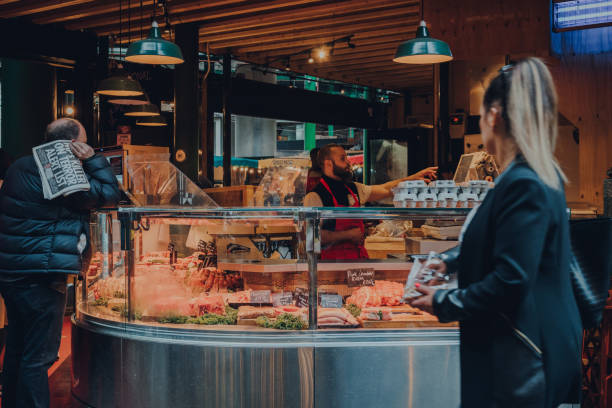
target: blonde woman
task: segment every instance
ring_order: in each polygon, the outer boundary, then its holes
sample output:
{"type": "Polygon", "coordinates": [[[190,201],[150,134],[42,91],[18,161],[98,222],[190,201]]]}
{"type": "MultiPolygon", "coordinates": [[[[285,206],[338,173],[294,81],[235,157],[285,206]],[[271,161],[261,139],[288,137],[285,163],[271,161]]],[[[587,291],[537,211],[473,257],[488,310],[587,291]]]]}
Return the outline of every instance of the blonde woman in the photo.
{"type": "Polygon", "coordinates": [[[458,270],[459,289],[437,291],[421,286],[423,296],[414,301],[413,305],[433,312],[442,322],[459,321],[461,329],[461,407],[556,407],[561,403],[578,401],[581,376],[581,323],[570,280],[569,269],[570,239],[564,192],[565,177],[553,156],[557,135],[557,98],[550,72],[538,58],[528,58],[512,66],[506,66],[487,88],[482,105],[480,126],[484,144],[490,153],[495,154],[503,170],[494,188],[475,212],[464,232],[461,248],[456,258],[441,264],[440,270],[458,270]]]}

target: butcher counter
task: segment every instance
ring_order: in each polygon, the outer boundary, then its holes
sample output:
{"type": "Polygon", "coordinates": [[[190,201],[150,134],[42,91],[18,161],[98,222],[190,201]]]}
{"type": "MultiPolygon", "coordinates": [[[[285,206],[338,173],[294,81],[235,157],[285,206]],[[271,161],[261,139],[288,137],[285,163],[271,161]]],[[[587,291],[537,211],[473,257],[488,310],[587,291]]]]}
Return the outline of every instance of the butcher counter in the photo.
{"type": "Polygon", "coordinates": [[[420,407],[459,406],[459,334],[455,324],[440,324],[435,317],[410,307],[404,300],[404,286],[412,266],[412,254],[396,254],[387,258],[321,261],[321,227],[336,219],[364,220],[368,237],[379,243],[387,238],[394,241],[420,236],[420,224],[462,225],[468,209],[315,208],[215,209],[126,207],[93,213],[91,226],[92,260],[78,285],[76,312],[73,318],[72,349],[73,363],[72,392],[75,399],[90,407],[420,407]]]}

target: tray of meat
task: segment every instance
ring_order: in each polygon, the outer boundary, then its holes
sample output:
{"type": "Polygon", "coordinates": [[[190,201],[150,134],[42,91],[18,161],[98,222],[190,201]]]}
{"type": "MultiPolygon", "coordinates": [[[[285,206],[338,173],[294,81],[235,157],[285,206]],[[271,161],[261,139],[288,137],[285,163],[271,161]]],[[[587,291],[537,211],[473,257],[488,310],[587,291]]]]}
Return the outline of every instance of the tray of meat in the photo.
{"type": "Polygon", "coordinates": [[[318,308],[318,328],[353,328],[360,327],[359,321],[347,310],[343,308],[318,308]]]}
{"type": "Polygon", "coordinates": [[[404,287],[401,283],[388,281],[376,280],[374,286],[364,286],[355,290],[351,296],[347,298],[346,303],[349,304],[353,304],[363,309],[363,308],[383,306],[399,306],[404,293],[404,287]]]}

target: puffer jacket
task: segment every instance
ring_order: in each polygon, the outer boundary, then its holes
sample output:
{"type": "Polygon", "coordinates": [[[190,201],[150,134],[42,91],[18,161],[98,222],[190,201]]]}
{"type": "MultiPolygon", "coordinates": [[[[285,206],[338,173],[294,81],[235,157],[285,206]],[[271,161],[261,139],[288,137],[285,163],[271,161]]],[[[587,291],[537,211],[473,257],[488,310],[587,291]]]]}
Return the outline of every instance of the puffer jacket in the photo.
{"type": "Polygon", "coordinates": [[[78,192],[65,197],[60,196],[52,200],[44,200],[41,179],[33,156],[26,156],[16,161],[8,170],[0,192],[0,274],[56,273],[76,274],[81,271],[87,249],[80,252],[78,245],[81,235],[85,234],[89,248],[89,222],[90,210],[103,207],[116,205],[120,198],[119,186],[107,161],[102,155],[95,155],[83,161],[83,167],[88,177],[91,187],[89,191],[78,192]]]}

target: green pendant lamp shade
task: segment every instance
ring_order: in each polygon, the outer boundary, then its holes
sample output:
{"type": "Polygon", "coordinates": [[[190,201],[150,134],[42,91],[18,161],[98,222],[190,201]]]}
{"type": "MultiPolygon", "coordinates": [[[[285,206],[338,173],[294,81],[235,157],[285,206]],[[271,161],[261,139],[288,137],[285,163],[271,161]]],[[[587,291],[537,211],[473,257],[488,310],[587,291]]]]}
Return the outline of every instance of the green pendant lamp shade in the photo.
{"type": "Polygon", "coordinates": [[[136,96],[143,95],[144,93],[139,83],[127,76],[112,76],[102,81],[98,89],[98,94],[113,96],[136,96]]]}
{"type": "Polygon", "coordinates": [[[156,116],[144,117],[138,119],[137,118],[136,125],[153,127],[158,126],[164,126],[168,125],[164,117],[160,115],[156,116]]]}
{"type": "Polygon", "coordinates": [[[148,37],[145,39],[134,42],[128,48],[125,60],[136,63],[147,64],[179,64],[184,62],[183,56],[179,47],[174,43],[166,40],[162,38],[157,22],[154,21],[148,37]]]}
{"type": "Polygon", "coordinates": [[[138,96],[124,97],[111,97],[106,101],[112,104],[123,105],[128,105],[132,106],[137,105],[144,105],[150,103],[146,95],[144,94],[138,96]]]}
{"type": "Polygon", "coordinates": [[[127,112],[123,113],[127,116],[140,117],[159,116],[160,114],[159,108],[155,105],[149,103],[144,105],[138,105],[130,107],[127,112]]]}
{"type": "Polygon", "coordinates": [[[430,37],[425,21],[423,19],[416,31],[416,38],[404,42],[398,46],[395,57],[393,61],[400,63],[411,64],[433,64],[451,61],[453,58],[450,48],[446,42],[430,37]]]}

